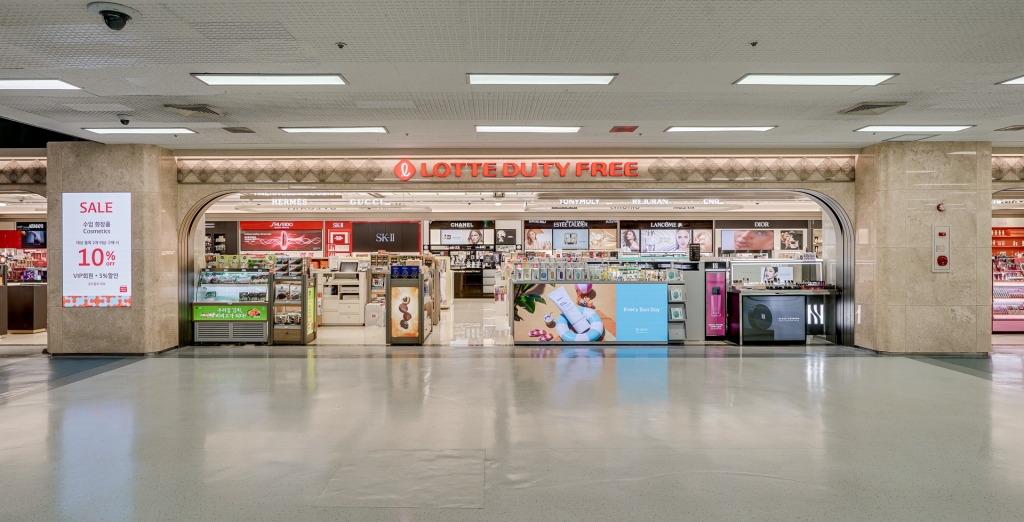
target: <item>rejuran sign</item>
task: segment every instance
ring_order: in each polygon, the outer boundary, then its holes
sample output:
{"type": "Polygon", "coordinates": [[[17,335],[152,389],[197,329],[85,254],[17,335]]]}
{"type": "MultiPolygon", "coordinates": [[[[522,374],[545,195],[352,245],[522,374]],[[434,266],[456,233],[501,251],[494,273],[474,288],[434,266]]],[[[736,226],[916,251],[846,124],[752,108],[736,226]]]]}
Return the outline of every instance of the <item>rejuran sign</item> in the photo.
{"type": "Polygon", "coordinates": [[[414,163],[408,159],[402,159],[394,166],[394,173],[401,181],[408,181],[416,177],[425,178],[557,178],[627,178],[638,177],[639,165],[638,161],[580,162],[539,161],[521,162],[501,162],[471,161],[447,162],[443,161],[414,163]]]}

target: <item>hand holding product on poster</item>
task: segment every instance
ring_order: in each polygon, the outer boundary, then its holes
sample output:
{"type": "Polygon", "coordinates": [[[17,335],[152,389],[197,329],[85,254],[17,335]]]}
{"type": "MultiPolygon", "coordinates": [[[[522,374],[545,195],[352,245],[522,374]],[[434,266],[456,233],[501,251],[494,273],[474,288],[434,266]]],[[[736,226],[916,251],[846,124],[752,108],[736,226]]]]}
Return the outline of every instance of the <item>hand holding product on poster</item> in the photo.
{"type": "Polygon", "coordinates": [[[63,238],[62,245],[63,307],[131,307],[131,226],[132,218],[130,193],[63,193],[62,198],[63,238]]]}
{"type": "Polygon", "coordinates": [[[585,283],[577,284],[553,283],[549,284],[515,284],[513,338],[515,342],[572,343],[624,342],[667,342],[667,284],[643,284],[585,283]]]}

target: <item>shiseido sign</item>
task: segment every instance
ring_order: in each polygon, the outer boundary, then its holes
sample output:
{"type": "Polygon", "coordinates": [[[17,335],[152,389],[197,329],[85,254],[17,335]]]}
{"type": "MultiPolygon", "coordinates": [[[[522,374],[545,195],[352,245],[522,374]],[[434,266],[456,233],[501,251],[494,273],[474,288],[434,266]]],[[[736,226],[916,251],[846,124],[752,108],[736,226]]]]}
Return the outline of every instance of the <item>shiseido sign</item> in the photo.
{"type": "Polygon", "coordinates": [[[631,161],[477,161],[473,160],[453,161],[420,161],[415,163],[408,159],[401,159],[394,167],[394,173],[401,181],[408,181],[414,178],[440,179],[487,178],[502,179],[521,178],[538,178],[634,178],[639,176],[639,161],[631,161]]]}

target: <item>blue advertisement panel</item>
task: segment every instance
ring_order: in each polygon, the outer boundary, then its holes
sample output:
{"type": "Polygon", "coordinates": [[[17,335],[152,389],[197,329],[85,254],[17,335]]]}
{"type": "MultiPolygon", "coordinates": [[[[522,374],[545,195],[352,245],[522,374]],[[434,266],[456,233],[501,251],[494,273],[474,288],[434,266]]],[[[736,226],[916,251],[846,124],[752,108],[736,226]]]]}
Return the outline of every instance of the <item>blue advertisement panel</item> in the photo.
{"type": "Polygon", "coordinates": [[[513,300],[514,314],[513,338],[516,343],[611,343],[618,342],[641,343],[664,343],[668,341],[667,284],[561,283],[515,284],[513,300]]]}
{"type": "Polygon", "coordinates": [[[667,284],[616,284],[618,340],[630,342],[667,342],[668,336],[667,284]]]}

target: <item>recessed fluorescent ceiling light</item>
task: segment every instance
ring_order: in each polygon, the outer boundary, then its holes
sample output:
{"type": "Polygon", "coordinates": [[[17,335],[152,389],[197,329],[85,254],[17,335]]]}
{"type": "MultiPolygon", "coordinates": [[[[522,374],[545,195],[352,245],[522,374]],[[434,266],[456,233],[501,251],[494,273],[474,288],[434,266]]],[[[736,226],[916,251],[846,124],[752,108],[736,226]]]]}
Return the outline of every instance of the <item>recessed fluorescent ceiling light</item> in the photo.
{"type": "Polygon", "coordinates": [[[382,126],[370,126],[368,127],[279,127],[282,131],[290,133],[388,133],[387,129],[382,126]]]}
{"type": "Polygon", "coordinates": [[[800,86],[873,86],[881,83],[896,76],[898,74],[747,74],[735,82],[736,85],[777,85],[800,86]]]}
{"type": "Polygon", "coordinates": [[[209,85],[216,86],[226,86],[230,85],[241,86],[292,86],[325,85],[346,85],[346,81],[338,74],[202,74],[191,74],[197,79],[209,85]]]}
{"type": "Polygon", "coordinates": [[[80,88],[62,81],[53,79],[0,79],[0,90],[80,90],[80,88]]]}
{"type": "Polygon", "coordinates": [[[576,133],[582,128],[578,126],[510,126],[488,125],[477,125],[475,128],[477,133],[576,133]]]}
{"type": "Polygon", "coordinates": [[[98,134],[193,134],[196,132],[186,128],[125,128],[85,128],[82,130],[98,134]]]}
{"type": "Polygon", "coordinates": [[[676,126],[667,128],[664,132],[724,132],[737,131],[760,132],[765,132],[778,127],[776,126],[753,126],[747,127],[741,126],[703,127],[697,126],[693,127],[676,126]]]}
{"type": "Polygon", "coordinates": [[[469,84],[478,85],[609,85],[618,74],[490,74],[468,73],[469,84]]]}
{"type": "Polygon", "coordinates": [[[1020,76],[1015,78],[998,83],[997,85],[1024,85],[1024,76],[1020,76]]]}
{"type": "Polygon", "coordinates": [[[975,126],[973,125],[873,125],[854,130],[860,132],[892,132],[915,133],[940,132],[955,132],[964,130],[975,126]]]}

